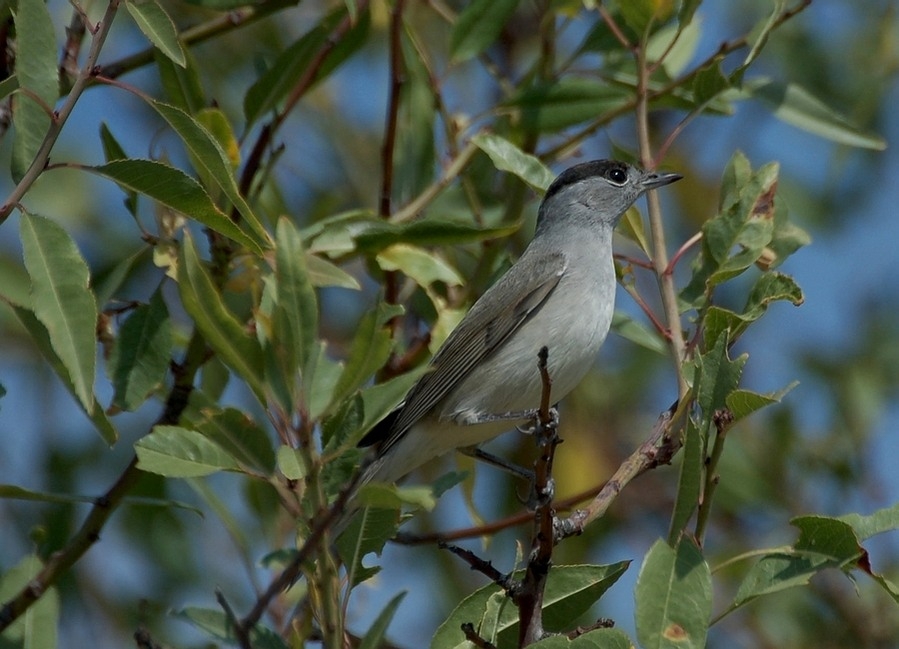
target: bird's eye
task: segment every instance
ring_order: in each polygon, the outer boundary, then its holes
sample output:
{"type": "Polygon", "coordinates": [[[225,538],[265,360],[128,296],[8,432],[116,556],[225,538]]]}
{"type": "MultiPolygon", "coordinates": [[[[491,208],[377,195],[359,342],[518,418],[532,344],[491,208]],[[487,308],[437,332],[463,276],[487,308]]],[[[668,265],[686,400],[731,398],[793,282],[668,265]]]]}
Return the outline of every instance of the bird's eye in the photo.
{"type": "Polygon", "coordinates": [[[627,175],[625,171],[619,168],[614,168],[609,171],[608,175],[608,179],[617,184],[622,185],[627,181],[627,175]]]}

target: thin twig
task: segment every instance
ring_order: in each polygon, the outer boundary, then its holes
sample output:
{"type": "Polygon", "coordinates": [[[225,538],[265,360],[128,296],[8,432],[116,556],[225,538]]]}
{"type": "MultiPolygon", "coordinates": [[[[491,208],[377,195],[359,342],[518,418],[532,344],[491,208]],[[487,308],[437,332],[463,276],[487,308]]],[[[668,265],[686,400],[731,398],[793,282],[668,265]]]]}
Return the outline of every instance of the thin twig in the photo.
{"type": "Polygon", "coordinates": [[[110,31],[120,0],[111,0],[102,19],[97,26],[85,64],[78,75],[69,94],[51,121],[43,140],[31,164],[19,182],[0,207],[0,225],[6,220],[43,171],[49,159],[50,153],[77,102],[95,71],[95,67],[101,50],[110,31]]]}
{"type": "Polygon", "coordinates": [[[589,523],[603,516],[622,489],[636,477],[649,470],[661,465],[668,464],[682,444],[680,432],[692,401],[689,392],[684,400],[677,403],[659,416],[648,439],[622,463],[603,488],[586,508],[577,510],[566,519],[557,519],[555,527],[556,543],[569,536],[581,534],[589,523]]]}

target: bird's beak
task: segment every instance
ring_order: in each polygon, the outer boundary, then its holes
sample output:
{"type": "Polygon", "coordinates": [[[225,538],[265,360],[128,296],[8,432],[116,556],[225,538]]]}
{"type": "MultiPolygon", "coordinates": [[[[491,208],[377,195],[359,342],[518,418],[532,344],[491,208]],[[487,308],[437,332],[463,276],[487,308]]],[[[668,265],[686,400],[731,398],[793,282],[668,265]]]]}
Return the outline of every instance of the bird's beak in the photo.
{"type": "Polygon", "coordinates": [[[663,186],[667,185],[681,179],[683,176],[676,173],[665,173],[647,172],[640,181],[641,185],[644,190],[654,189],[663,186]]]}

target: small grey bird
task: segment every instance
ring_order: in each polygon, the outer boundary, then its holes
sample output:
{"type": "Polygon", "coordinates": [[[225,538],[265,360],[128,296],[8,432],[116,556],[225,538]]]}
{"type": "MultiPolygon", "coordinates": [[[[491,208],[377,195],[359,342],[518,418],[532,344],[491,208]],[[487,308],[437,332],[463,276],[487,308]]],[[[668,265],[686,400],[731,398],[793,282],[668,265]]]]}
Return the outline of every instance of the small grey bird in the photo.
{"type": "Polygon", "coordinates": [[[360,441],[359,446],[374,446],[376,455],[362,478],[362,484],[372,481],[394,482],[426,462],[451,450],[475,447],[520,424],[525,424],[541,402],[542,382],[536,365],[539,349],[548,347],[548,371],[552,381],[551,398],[557,403],[577,385],[589,369],[610,328],[614,307],[616,280],[612,252],[612,231],[625,212],[646,191],[680,180],[680,174],[647,172],[620,161],[598,160],[575,165],[562,173],[549,187],[539,208],[535,235],[518,261],[480,297],[433,357],[429,371],[411,389],[401,404],[360,441]]]}

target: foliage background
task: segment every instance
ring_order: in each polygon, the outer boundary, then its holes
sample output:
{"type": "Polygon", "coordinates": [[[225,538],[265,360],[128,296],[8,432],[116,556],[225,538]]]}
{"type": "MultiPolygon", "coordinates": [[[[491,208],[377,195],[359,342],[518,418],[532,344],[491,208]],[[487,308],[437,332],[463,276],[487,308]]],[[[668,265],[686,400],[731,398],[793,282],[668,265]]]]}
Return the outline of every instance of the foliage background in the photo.
{"type": "MultiPolygon", "coordinates": [[[[755,167],[772,159],[781,163],[781,186],[793,219],[813,235],[813,243],[790,260],[786,268],[804,289],[806,302],[799,310],[780,303],[738,345],[752,355],[744,382],[762,392],[800,381],[784,402],[744,422],[730,439],[708,547],[711,562],[747,549],[792,543],[789,517],[806,513],[867,513],[899,501],[899,481],[894,465],[899,399],[899,296],[893,280],[899,228],[896,150],[874,151],[839,146],[778,121],[767,106],[743,101],[731,118],[702,117],[689,125],[664,163],[687,177],[664,199],[672,243],[682,241],[714,213],[721,170],[736,148],[745,151],[755,167]]],[[[191,604],[215,608],[213,587],[228,592],[241,610],[253,601],[246,587],[247,571],[264,584],[264,571],[243,561],[269,551],[254,508],[260,505],[232,475],[216,475],[206,487],[235,510],[246,552],[216,516],[200,517],[182,510],[123,507],[103,531],[102,541],[60,582],[62,646],[120,647],[140,624],[174,646],[201,646],[200,634],[165,612],[191,604]]],[[[386,10],[376,7],[368,43],[291,113],[277,139],[286,145],[263,200],[269,212],[292,214],[300,224],[347,208],[376,206],[379,188],[379,153],[387,99],[386,10]]],[[[8,392],[0,402],[0,472],[2,482],[44,492],[95,494],[105,490],[131,456],[134,443],[158,414],[158,403],[116,418],[122,438],[112,450],[102,442],[6,308],[0,308],[0,382],[8,392]]],[[[891,144],[898,136],[899,23],[894,2],[819,0],[775,34],[753,72],[795,82],[891,144]]],[[[566,405],[558,492],[577,493],[614,469],[672,397],[666,361],[613,336],[596,371],[566,405]],[[598,424],[603,437],[585,435],[598,424]]],[[[714,627],[712,638],[719,646],[894,647],[899,637],[895,604],[870,581],[853,586],[837,573],[816,578],[811,589],[790,590],[747,606],[714,627]]],[[[483,583],[451,558],[430,547],[388,547],[378,581],[357,591],[349,628],[364,629],[387,599],[402,588],[409,591],[390,634],[400,647],[422,647],[462,595],[483,583]]],[[[74,237],[97,278],[141,246],[133,222],[121,207],[122,194],[113,184],[73,168],[46,172],[26,198],[29,210],[57,218],[74,237]]],[[[243,93],[256,77],[260,60],[271,60],[321,16],[321,4],[306,2],[192,48],[205,90],[237,125],[241,122],[243,93]]],[[[186,164],[184,153],[147,106],[119,88],[98,85],[85,92],[53,153],[52,161],[103,162],[98,126],[104,121],[129,153],[186,164]]],[[[677,473],[665,468],[631,485],[601,524],[560,549],[559,561],[639,561],[657,537],[664,536],[677,473]]],[[[0,499],[0,569],[7,570],[29,552],[45,553],[62,545],[84,516],[84,506],[0,499]]],[[[768,2],[748,1],[703,3],[696,60],[704,58],[730,35],[742,33],[770,10],[768,2]]],[[[360,316],[374,302],[374,285],[359,294],[331,288],[322,292],[322,336],[348,346],[360,316]]],[[[477,64],[454,67],[442,86],[447,105],[473,119],[490,106],[494,83],[477,64]]],[[[514,510],[513,486],[482,468],[472,498],[485,518],[514,510]]],[[[14,287],[22,284],[18,215],[0,226],[0,285],[14,287]]],[[[632,632],[632,590],[636,564],[595,612],[632,632]]],[[[101,60],[116,61],[147,48],[145,38],[122,11],[101,60]]],[[[625,119],[583,144],[582,159],[609,155],[615,146],[633,147],[633,126],[625,119]]],[[[873,538],[868,546],[877,571],[896,577],[899,565],[896,534],[873,538]]],[[[428,525],[445,528],[469,522],[461,489],[445,496],[428,525]]],[[[202,485],[147,480],[145,492],[203,504],[202,485]]],[[[124,82],[160,97],[157,68],[148,64],[122,77],[124,82]]],[[[126,294],[147,301],[159,277],[147,267],[129,279],[126,294]]],[[[534,43],[523,36],[496,53],[513,70],[533,52],[534,43]]],[[[211,14],[199,5],[165,4],[178,26],[200,23],[211,14]]],[[[445,27],[424,6],[411,6],[422,35],[446,39],[445,27]]],[[[487,553],[508,569],[515,534],[506,532],[493,540],[487,553]]],[[[72,11],[65,2],[48,3],[59,32],[72,11]]],[[[561,43],[576,43],[586,27],[576,22],[561,43]]],[[[640,311],[622,293],[617,306],[639,319],[640,311]]],[[[248,395],[233,388],[224,400],[245,405],[248,395]]],[[[525,226],[509,245],[519,251],[530,231],[525,226]]],[[[510,435],[497,448],[512,453],[520,446],[510,435]]],[[[10,136],[0,146],[4,167],[12,152],[10,136]]],[[[96,385],[102,403],[112,396],[102,379],[96,385]]],[[[0,194],[7,196],[13,185],[0,178],[0,194]]],[[[737,584],[739,565],[724,575],[737,584]]],[[[437,476],[437,467],[418,479],[437,476]]]]}

